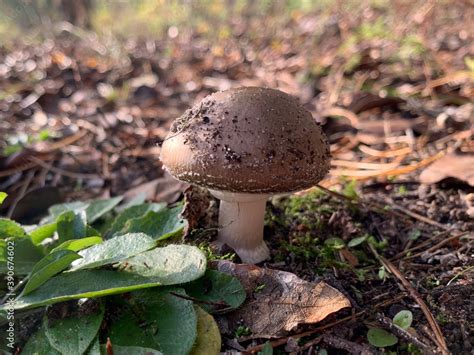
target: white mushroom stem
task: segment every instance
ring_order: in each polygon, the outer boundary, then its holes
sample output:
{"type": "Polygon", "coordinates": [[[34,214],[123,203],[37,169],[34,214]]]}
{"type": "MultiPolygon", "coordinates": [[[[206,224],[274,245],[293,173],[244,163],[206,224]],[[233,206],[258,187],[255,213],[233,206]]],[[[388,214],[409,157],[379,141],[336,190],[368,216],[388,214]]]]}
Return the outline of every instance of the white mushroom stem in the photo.
{"type": "Polygon", "coordinates": [[[221,245],[226,244],[233,249],[244,263],[259,263],[269,258],[270,254],[269,250],[263,239],[264,218],[266,202],[269,196],[265,194],[256,194],[236,193],[211,190],[211,193],[220,200],[219,217],[219,229],[217,242],[221,245]]]}

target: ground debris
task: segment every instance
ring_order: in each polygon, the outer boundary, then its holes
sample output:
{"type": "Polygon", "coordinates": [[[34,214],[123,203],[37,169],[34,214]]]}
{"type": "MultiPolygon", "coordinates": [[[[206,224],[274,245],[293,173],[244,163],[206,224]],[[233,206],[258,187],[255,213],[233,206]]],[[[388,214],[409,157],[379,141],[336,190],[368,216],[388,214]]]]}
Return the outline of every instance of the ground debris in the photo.
{"type": "Polygon", "coordinates": [[[272,338],[281,336],[294,329],[301,324],[310,324],[319,322],[331,314],[351,305],[348,299],[340,292],[323,281],[315,283],[304,281],[292,273],[276,270],[260,268],[254,265],[236,264],[226,261],[218,261],[217,270],[236,276],[242,283],[247,293],[247,300],[242,307],[227,316],[225,321],[221,322],[222,331],[228,334],[234,332],[240,326],[249,327],[252,338],[272,338]]]}

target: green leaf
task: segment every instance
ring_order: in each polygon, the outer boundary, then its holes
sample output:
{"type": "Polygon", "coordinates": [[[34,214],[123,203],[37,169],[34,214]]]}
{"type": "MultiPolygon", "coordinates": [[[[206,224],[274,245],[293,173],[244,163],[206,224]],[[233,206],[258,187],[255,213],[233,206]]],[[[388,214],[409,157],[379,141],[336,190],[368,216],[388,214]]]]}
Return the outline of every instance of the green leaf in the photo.
{"type": "Polygon", "coordinates": [[[219,329],[213,317],[205,311],[200,307],[195,305],[194,307],[198,318],[197,323],[197,337],[193,347],[191,351],[191,355],[216,355],[220,354],[221,344],[221,338],[219,329]]]}
{"type": "Polygon", "coordinates": [[[326,239],[324,243],[330,248],[334,250],[339,250],[344,248],[345,246],[345,245],[344,241],[340,238],[333,237],[335,238],[330,238],[326,239]]]}
{"type": "Polygon", "coordinates": [[[99,338],[97,335],[94,340],[92,342],[87,350],[84,354],[87,355],[101,355],[101,347],[100,343],[99,338]]]}
{"type": "Polygon", "coordinates": [[[413,319],[413,315],[411,311],[407,310],[402,310],[395,315],[393,319],[393,323],[405,330],[406,330],[411,326],[413,319]]]}
{"type": "Polygon", "coordinates": [[[216,306],[204,303],[198,304],[207,311],[212,313],[224,310],[228,311],[238,308],[245,300],[246,294],[239,280],[232,276],[215,270],[207,270],[203,277],[195,281],[184,286],[189,295],[199,300],[216,303],[216,306]],[[222,307],[219,306],[220,302],[224,304],[222,307]]]}
{"type": "Polygon", "coordinates": [[[83,258],[73,263],[71,271],[75,271],[81,269],[95,268],[120,261],[150,249],[156,246],[156,242],[148,236],[142,233],[131,233],[129,234],[121,235],[92,246],[79,252],[82,257],[83,258]]]}
{"type": "Polygon", "coordinates": [[[13,251],[14,259],[14,271],[15,275],[25,275],[29,273],[37,262],[42,259],[44,255],[40,249],[34,245],[29,238],[19,238],[17,239],[13,239],[6,241],[0,246],[2,249],[0,252],[1,257],[0,258],[1,262],[0,263],[0,274],[5,274],[7,271],[7,264],[5,256],[7,256],[7,247],[9,247],[8,243],[13,243],[14,247],[13,251]]]}
{"type": "Polygon", "coordinates": [[[172,236],[182,231],[186,223],[184,219],[179,216],[182,210],[182,206],[178,206],[171,209],[164,209],[157,212],[151,211],[147,212],[144,216],[132,219],[125,223],[124,227],[120,234],[135,232],[141,232],[146,234],[157,240],[163,240],[172,236]]]}
{"type": "Polygon", "coordinates": [[[150,211],[159,212],[157,211],[161,210],[166,207],[166,203],[147,203],[133,206],[126,209],[117,216],[113,222],[107,234],[113,235],[116,233],[121,231],[129,220],[134,218],[141,217],[150,211]]]}
{"type": "Polygon", "coordinates": [[[101,243],[104,240],[100,237],[97,236],[93,237],[89,237],[78,239],[69,240],[64,242],[50,251],[52,253],[59,250],[69,250],[76,251],[76,252],[89,247],[93,245],[101,243]]]}
{"type": "Polygon", "coordinates": [[[354,238],[349,241],[348,246],[348,247],[352,248],[357,246],[365,242],[366,241],[368,236],[366,235],[363,236],[354,238]]]}
{"type": "MultiPolygon", "coordinates": [[[[166,354],[177,355],[188,354],[193,345],[197,335],[197,316],[193,306],[193,302],[173,295],[167,290],[151,289],[138,292],[134,299],[142,311],[141,315],[152,331],[153,340],[159,345],[159,350],[166,354]]],[[[183,289],[175,289],[172,291],[176,294],[186,295],[183,289]]]]}
{"type": "Polygon", "coordinates": [[[23,355],[41,355],[45,354],[52,355],[60,355],[62,354],[52,347],[47,338],[45,333],[45,329],[44,324],[29,338],[23,349],[21,353],[23,355]]]}
{"type": "Polygon", "coordinates": [[[115,265],[121,270],[143,276],[160,275],[166,279],[166,284],[178,284],[186,282],[189,278],[187,274],[204,273],[206,266],[206,258],[202,251],[196,247],[185,245],[168,245],[168,246],[147,251],[125,260],[115,265]]]}
{"type": "MultiPolygon", "coordinates": [[[[162,355],[163,353],[159,351],[154,349],[137,346],[124,346],[114,345],[112,346],[113,354],[116,355],[162,355]]],[[[106,353],[105,349],[105,345],[103,346],[104,350],[103,353],[105,354],[106,353]]]]}
{"type": "Polygon", "coordinates": [[[112,344],[127,346],[140,346],[158,349],[165,354],[188,354],[197,336],[197,318],[192,301],[178,297],[170,293],[186,295],[182,289],[176,288],[169,288],[161,289],[155,288],[135,292],[130,295],[130,307],[126,304],[118,306],[124,311],[119,319],[112,324],[109,333],[112,344]]]}
{"type": "MultiPolygon", "coordinates": [[[[203,275],[205,270],[205,257],[197,247],[182,245],[189,249],[187,256],[184,260],[178,260],[168,259],[170,265],[164,270],[156,269],[147,277],[133,273],[108,270],[81,270],[74,272],[64,272],[51,278],[37,289],[27,295],[20,295],[15,301],[14,305],[15,309],[31,308],[79,298],[90,298],[128,292],[140,289],[163,285],[170,285],[189,282],[195,280],[203,275]]],[[[0,310],[5,311],[6,307],[2,305],[0,310]]]]}
{"type": "Polygon", "coordinates": [[[382,266],[379,268],[378,275],[379,279],[383,280],[384,282],[386,278],[386,271],[384,266],[382,266]]]}
{"type": "Polygon", "coordinates": [[[40,224],[50,223],[54,221],[62,214],[69,211],[77,213],[84,211],[88,207],[89,203],[84,202],[80,201],[68,202],[70,203],[59,204],[51,206],[48,210],[50,215],[43,219],[40,224]]]}
{"type": "Polygon", "coordinates": [[[51,223],[40,226],[29,233],[30,237],[32,241],[35,245],[39,245],[42,241],[53,236],[57,229],[57,225],[55,222],[51,223]]]}
{"type": "Polygon", "coordinates": [[[59,216],[56,221],[57,225],[57,231],[60,243],[68,240],[75,239],[84,238],[87,233],[87,226],[86,215],[84,211],[79,212],[75,213],[71,211],[66,211],[59,216]]]}
{"type": "Polygon", "coordinates": [[[50,223],[53,221],[63,213],[69,211],[77,213],[75,214],[85,211],[87,220],[92,224],[94,222],[110,211],[119,204],[123,197],[116,197],[111,199],[99,200],[88,202],[76,201],[68,203],[54,205],[49,208],[49,216],[42,220],[42,224],[46,223],[50,223]]]}
{"type": "Polygon", "coordinates": [[[388,332],[382,329],[376,328],[370,328],[367,334],[367,338],[370,344],[376,347],[382,347],[380,348],[391,346],[397,343],[399,341],[398,340],[395,336],[388,332]]]}
{"type": "MultiPolygon", "coordinates": [[[[270,342],[267,341],[262,348],[262,351],[257,353],[259,354],[257,355],[273,355],[273,348],[270,343],[270,342]]],[[[321,351],[320,350],[319,355],[321,355],[321,351]]]]}
{"type": "Polygon", "coordinates": [[[0,239],[13,238],[22,238],[27,237],[27,235],[24,229],[17,223],[12,220],[3,218],[0,218],[0,239]]]}
{"type": "Polygon", "coordinates": [[[32,270],[28,281],[23,291],[23,295],[26,295],[36,289],[44,283],[53,276],[66,269],[72,262],[81,257],[76,252],[68,250],[60,250],[50,254],[46,256],[42,259],[34,266],[32,270]]]}
{"type": "Polygon", "coordinates": [[[3,192],[0,191],[0,205],[2,204],[8,195],[7,193],[3,192]]]}
{"type": "Polygon", "coordinates": [[[137,316],[134,311],[136,311],[136,306],[132,311],[132,306],[127,303],[123,303],[120,307],[118,312],[115,312],[116,316],[111,319],[107,334],[111,341],[112,342],[114,351],[115,351],[116,346],[131,347],[141,347],[153,349],[159,349],[159,345],[154,340],[152,335],[153,329],[147,326],[143,327],[143,323],[137,316]]]}
{"type": "Polygon", "coordinates": [[[119,196],[109,199],[92,201],[86,209],[86,213],[87,219],[90,224],[94,223],[96,221],[104,215],[109,212],[114,208],[121,202],[123,198],[122,196],[119,196]]]}
{"type": "Polygon", "coordinates": [[[88,348],[95,338],[98,332],[104,316],[104,307],[101,305],[97,312],[89,313],[56,320],[45,317],[44,320],[45,334],[51,345],[57,350],[63,354],[83,354],[88,348]]]}

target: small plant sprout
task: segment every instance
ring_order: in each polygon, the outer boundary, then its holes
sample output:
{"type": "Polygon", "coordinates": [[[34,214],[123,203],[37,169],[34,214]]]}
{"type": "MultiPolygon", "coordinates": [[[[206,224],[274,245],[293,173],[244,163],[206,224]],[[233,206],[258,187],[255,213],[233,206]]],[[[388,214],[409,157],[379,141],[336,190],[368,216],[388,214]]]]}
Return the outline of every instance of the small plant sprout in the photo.
{"type": "Polygon", "coordinates": [[[329,148],[325,135],[310,113],[292,97],[280,91],[265,88],[245,87],[215,93],[205,98],[173,123],[171,130],[162,147],[161,159],[166,170],[177,179],[208,188],[213,195],[220,200],[218,244],[232,247],[244,263],[260,263],[270,256],[269,250],[263,239],[263,230],[266,201],[270,196],[309,188],[321,180],[329,169],[329,148]]]}

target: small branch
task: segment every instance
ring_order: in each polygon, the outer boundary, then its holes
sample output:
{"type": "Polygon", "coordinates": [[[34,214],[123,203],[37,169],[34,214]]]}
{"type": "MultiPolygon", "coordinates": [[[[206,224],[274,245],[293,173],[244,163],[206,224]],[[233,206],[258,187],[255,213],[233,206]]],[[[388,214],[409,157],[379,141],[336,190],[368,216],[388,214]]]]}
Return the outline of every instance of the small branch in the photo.
{"type": "Polygon", "coordinates": [[[190,296],[184,295],[174,292],[169,292],[169,293],[176,297],[195,302],[197,303],[206,304],[214,307],[219,308],[218,311],[221,312],[231,308],[231,306],[224,302],[216,302],[201,300],[190,296]]]}
{"type": "Polygon", "coordinates": [[[407,290],[409,294],[415,301],[419,305],[425,316],[434,334],[436,343],[440,349],[443,354],[449,354],[445,340],[441,330],[433,315],[426,304],[423,300],[420,295],[414,288],[411,284],[394,265],[389,261],[380,255],[378,253],[373,246],[369,244],[370,249],[376,258],[381,262],[384,267],[388,270],[399,280],[403,287],[407,290]]]}
{"type": "Polygon", "coordinates": [[[419,256],[426,252],[431,253],[429,252],[433,252],[438,249],[452,241],[460,238],[469,233],[470,232],[463,232],[458,234],[457,234],[445,239],[424,251],[423,252],[419,252],[415,254],[414,254],[404,258],[407,259],[411,259],[419,256]]]}
{"type": "Polygon", "coordinates": [[[375,354],[375,352],[367,346],[361,345],[333,335],[331,334],[324,334],[323,338],[323,342],[335,348],[339,349],[344,350],[352,354],[362,354],[366,355],[371,354],[375,354]]]}
{"type": "Polygon", "coordinates": [[[383,325],[389,330],[396,335],[401,338],[415,345],[422,350],[430,353],[434,353],[433,349],[419,340],[419,339],[407,331],[401,328],[392,322],[392,320],[386,317],[379,313],[376,318],[383,325]]]}
{"type": "Polygon", "coordinates": [[[52,171],[61,175],[69,177],[75,179],[96,179],[100,177],[100,176],[96,174],[80,173],[72,172],[59,168],[55,167],[51,164],[45,162],[35,157],[31,156],[29,159],[41,167],[52,171]]]}

